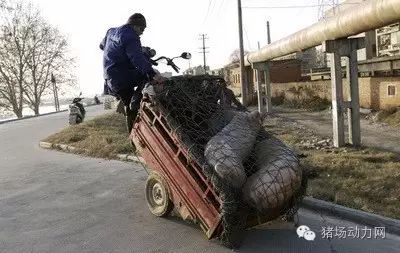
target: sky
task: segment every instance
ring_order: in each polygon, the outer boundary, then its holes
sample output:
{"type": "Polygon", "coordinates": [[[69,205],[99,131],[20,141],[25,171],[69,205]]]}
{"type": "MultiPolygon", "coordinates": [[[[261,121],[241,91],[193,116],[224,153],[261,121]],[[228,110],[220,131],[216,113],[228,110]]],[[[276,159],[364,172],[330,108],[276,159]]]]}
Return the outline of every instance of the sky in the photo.
{"type": "MultiPolygon", "coordinates": [[[[177,56],[186,51],[192,54],[192,60],[177,59],[175,62],[183,71],[190,66],[203,65],[203,57],[201,51],[202,42],[199,34],[207,34],[206,47],[208,46],[207,63],[212,69],[221,67],[229,62],[229,55],[239,47],[237,10],[237,0],[116,0],[108,1],[58,0],[31,0],[41,11],[43,17],[51,24],[57,27],[68,39],[70,46],[70,52],[76,60],[76,74],[79,86],[75,93],[82,91],[84,96],[89,96],[102,93],[103,87],[102,52],[98,47],[108,28],[123,25],[131,14],[139,12],[145,16],[147,21],[147,27],[141,38],[142,45],[156,49],[158,56],[164,55],[170,57],[177,56]]],[[[278,40],[312,24],[317,22],[318,7],[286,8],[270,8],[274,7],[301,6],[313,6],[318,4],[318,0],[242,0],[242,7],[271,7],[269,8],[243,8],[243,35],[244,47],[249,51],[255,51],[259,41],[262,48],[267,44],[266,20],[269,20],[270,24],[272,42],[278,40]]],[[[161,72],[174,71],[167,66],[161,64],[157,69],[161,72]]]]}

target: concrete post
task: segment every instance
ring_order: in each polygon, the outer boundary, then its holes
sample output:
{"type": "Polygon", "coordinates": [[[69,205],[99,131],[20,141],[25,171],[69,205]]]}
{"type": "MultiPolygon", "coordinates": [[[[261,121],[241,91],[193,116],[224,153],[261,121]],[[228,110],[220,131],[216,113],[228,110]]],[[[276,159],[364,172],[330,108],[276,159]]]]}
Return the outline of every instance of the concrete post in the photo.
{"type": "Polygon", "coordinates": [[[272,111],[271,96],[272,98],[271,89],[270,75],[269,68],[269,63],[267,62],[260,62],[258,63],[254,63],[252,64],[252,68],[256,71],[257,75],[257,90],[258,104],[258,108],[260,113],[271,113],[272,111]],[[265,81],[265,92],[264,94],[263,89],[260,78],[260,72],[263,73],[265,81]],[[264,101],[265,99],[265,103],[264,105],[264,101]]]}
{"type": "Polygon", "coordinates": [[[343,94],[342,79],[341,60],[341,56],[337,53],[330,53],[331,61],[331,72],[332,106],[333,133],[333,142],[335,147],[340,147],[345,144],[344,137],[344,125],[343,108],[342,110],[343,102],[343,94]]]}
{"type": "Polygon", "coordinates": [[[350,92],[350,98],[351,108],[348,108],[348,113],[349,135],[349,141],[351,145],[357,146],[361,146],[361,139],[360,116],[359,92],[358,75],[358,66],[357,53],[359,41],[353,40],[351,43],[351,50],[349,56],[349,70],[350,92]]]}
{"type": "Polygon", "coordinates": [[[272,101],[271,103],[272,95],[272,89],[271,85],[270,74],[269,67],[267,67],[264,71],[265,86],[266,90],[266,112],[268,113],[272,113],[272,101]]]}
{"type": "Polygon", "coordinates": [[[360,124],[359,101],[358,72],[357,61],[357,50],[364,47],[365,43],[364,38],[353,38],[349,39],[341,39],[330,41],[325,41],[323,45],[325,52],[330,53],[331,59],[332,100],[333,137],[334,147],[340,147],[345,144],[344,137],[344,109],[348,108],[349,143],[359,147],[361,143],[360,124]],[[341,61],[342,56],[348,57],[347,76],[349,83],[350,90],[349,95],[350,96],[349,101],[343,101],[343,95],[341,61]]]}
{"type": "Polygon", "coordinates": [[[254,69],[255,74],[256,78],[257,94],[258,106],[258,110],[261,115],[264,113],[264,98],[263,100],[264,96],[262,86],[260,78],[260,72],[263,72],[256,69],[254,69]]]}

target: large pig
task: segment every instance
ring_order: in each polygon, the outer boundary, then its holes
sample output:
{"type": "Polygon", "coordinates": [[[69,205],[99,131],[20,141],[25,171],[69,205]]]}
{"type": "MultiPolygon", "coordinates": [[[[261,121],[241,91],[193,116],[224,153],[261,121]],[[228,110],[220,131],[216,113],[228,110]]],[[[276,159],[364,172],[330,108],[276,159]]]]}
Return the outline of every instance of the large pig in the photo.
{"type": "Polygon", "coordinates": [[[261,126],[261,120],[258,112],[246,113],[248,112],[238,112],[229,123],[206,144],[205,153],[205,158],[210,165],[214,167],[215,171],[226,183],[235,188],[241,188],[246,180],[246,174],[243,166],[243,162],[249,155],[252,149],[261,126]]]}
{"type": "Polygon", "coordinates": [[[255,160],[257,171],[247,179],[242,191],[245,202],[256,209],[261,212],[271,208],[280,207],[289,201],[297,190],[301,187],[302,170],[299,165],[299,160],[293,151],[287,147],[280,141],[272,137],[263,140],[255,144],[255,160]]]}

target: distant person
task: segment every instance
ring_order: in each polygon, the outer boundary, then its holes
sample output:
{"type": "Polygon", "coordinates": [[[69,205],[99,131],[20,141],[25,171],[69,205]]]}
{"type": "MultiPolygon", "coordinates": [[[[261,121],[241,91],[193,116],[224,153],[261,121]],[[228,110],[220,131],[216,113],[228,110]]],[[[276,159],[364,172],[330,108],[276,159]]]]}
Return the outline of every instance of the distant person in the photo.
{"type": "Polygon", "coordinates": [[[224,81],[223,82],[219,82],[218,85],[211,85],[207,82],[204,83],[205,87],[203,87],[213,94],[213,100],[214,103],[218,103],[221,107],[230,109],[234,104],[238,110],[245,111],[247,110],[236,98],[233,91],[227,87],[227,83],[224,81]]]}
{"type": "Polygon", "coordinates": [[[247,110],[236,98],[233,91],[227,87],[227,85],[224,81],[221,85],[221,87],[217,93],[217,96],[220,100],[220,104],[224,107],[230,108],[232,105],[233,103],[237,108],[239,110],[245,111],[247,110]]]}
{"type": "Polygon", "coordinates": [[[96,103],[97,105],[100,104],[100,101],[97,95],[95,95],[94,98],[95,105],[96,103]]]}
{"type": "Polygon", "coordinates": [[[138,12],[129,17],[127,23],[119,27],[111,28],[107,31],[106,36],[100,44],[100,49],[103,50],[103,62],[105,85],[104,83],[105,94],[113,95],[122,101],[125,107],[125,112],[127,123],[127,129],[129,134],[133,126],[133,122],[139,110],[142,93],[143,84],[151,80],[160,81],[164,79],[154,71],[148,57],[143,54],[139,35],[142,35],[146,27],[146,20],[144,16],[138,12]]]}

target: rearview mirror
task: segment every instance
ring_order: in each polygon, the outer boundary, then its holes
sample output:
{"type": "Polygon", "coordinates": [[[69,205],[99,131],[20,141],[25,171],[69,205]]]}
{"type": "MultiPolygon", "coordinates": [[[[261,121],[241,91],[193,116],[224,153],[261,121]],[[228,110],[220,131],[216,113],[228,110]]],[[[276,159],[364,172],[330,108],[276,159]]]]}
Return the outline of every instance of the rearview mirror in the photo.
{"type": "Polygon", "coordinates": [[[187,52],[185,52],[181,54],[181,58],[186,59],[191,59],[191,54],[187,52]]]}

